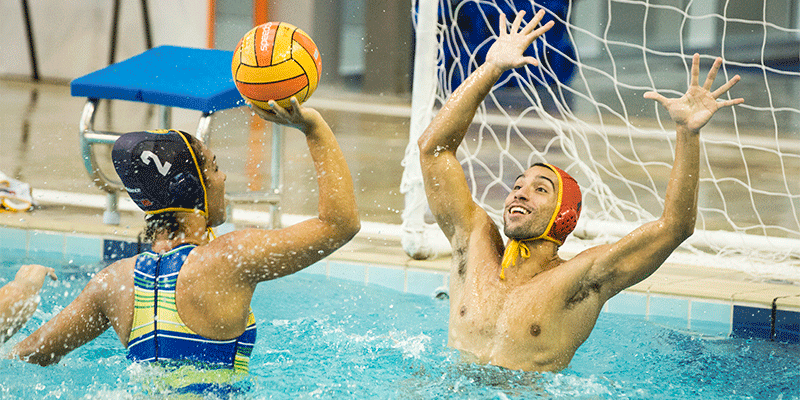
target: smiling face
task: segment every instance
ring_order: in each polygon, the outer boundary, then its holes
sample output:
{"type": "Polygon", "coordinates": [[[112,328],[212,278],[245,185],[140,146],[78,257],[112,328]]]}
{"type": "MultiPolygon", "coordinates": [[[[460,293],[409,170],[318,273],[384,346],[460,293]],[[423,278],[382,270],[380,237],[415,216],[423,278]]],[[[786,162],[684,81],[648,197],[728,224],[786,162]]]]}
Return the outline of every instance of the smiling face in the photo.
{"type": "Polygon", "coordinates": [[[553,216],[554,210],[558,203],[559,179],[555,172],[546,167],[538,165],[530,168],[517,178],[511,191],[505,200],[504,215],[504,232],[507,237],[518,240],[534,238],[544,234],[553,216]]]}

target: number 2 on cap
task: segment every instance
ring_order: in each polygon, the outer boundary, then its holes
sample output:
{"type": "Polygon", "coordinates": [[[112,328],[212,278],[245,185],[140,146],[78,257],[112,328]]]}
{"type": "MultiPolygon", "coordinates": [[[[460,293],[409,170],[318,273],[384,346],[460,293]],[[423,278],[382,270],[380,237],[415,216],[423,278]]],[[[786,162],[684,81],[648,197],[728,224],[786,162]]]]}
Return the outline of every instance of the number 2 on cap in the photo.
{"type": "Polygon", "coordinates": [[[140,158],[145,165],[149,165],[151,159],[152,159],[159,173],[166,177],[172,163],[166,162],[162,164],[160,160],[157,155],[147,149],[146,151],[143,151],[140,158]]]}

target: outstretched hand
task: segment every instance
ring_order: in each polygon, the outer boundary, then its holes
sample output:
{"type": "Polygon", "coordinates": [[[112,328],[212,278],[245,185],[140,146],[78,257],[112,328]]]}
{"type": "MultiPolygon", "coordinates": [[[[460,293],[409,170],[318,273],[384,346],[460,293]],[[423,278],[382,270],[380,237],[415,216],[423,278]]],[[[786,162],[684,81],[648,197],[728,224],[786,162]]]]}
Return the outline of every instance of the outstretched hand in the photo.
{"type": "Polygon", "coordinates": [[[680,98],[669,99],[653,91],[644,93],[644,98],[656,100],[669,112],[670,116],[677,125],[683,126],[688,130],[695,133],[705,126],[715,112],[721,108],[743,103],[744,98],[718,101],[719,97],[725,93],[740,80],[740,75],[735,76],[719,88],[712,92],[711,88],[722,62],[722,58],[717,58],[709,72],[703,86],[699,86],[699,54],[695,53],[693,57],[691,72],[691,83],[686,93],[680,98]]]}
{"type": "Polygon", "coordinates": [[[520,31],[520,28],[525,12],[521,10],[516,16],[509,31],[507,33],[507,20],[505,14],[500,13],[499,36],[487,52],[486,62],[493,64],[503,71],[529,64],[536,66],[539,62],[535,57],[523,56],[524,51],[532,44],[534,40],[552,28],[555,22],[551,21],[535,30],[546,13],[543,9],[536,13],[533,19],[524,27],[520,31]]]}
{"type": "Polygon", "coordinates": [[[40,301],[38,295],[47,276],[56,281],[57,279],[54,269],[40,265],[33,264],[21,266],[15,276],[14,280],[0,288],[0,343],[3,343],[16,333],[28,320],[37,308],[40,301]]]}
{"type": "Polygon", "coordinates": [[[267,121],[292,127],[307,133],[310,128],[321,119],[320,114],[314,109],[303,107],[295,97],[290,98],[291,108],[286,109],[277,104],[273,99],[268,102],[270,109],[266,110],[248,102],[247,103],[250,107],[258,116],[267,121]]]}
{"type": "Polygon", "coordinates": [[[57,277],[53,268],[47,267],[40,265],[33,264],[21,266],[15,276],[14,280],[26,289],[37,293],[43,286],[45,278],[48,276],[53,280],[57,280],[57,277]]]}

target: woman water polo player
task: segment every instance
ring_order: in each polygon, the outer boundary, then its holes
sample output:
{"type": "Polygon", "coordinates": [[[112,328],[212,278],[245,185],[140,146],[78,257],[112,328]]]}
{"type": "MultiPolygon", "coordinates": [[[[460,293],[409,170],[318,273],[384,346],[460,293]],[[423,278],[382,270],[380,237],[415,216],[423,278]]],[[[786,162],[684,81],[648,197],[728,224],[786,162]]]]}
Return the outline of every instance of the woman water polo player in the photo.
{"type": "Polygon", "coordinates": [[[316,170],[319,189],[319,216],[279,230],[247,229],[228,233],[213,240],[209,238],[210,228],[225,221],[224,187],[226,175],[219,170],[211,150],[189,134],[174,130],[126,133],[116,141],[112,154],[114,165],[131,198],[146,214],[146,234],[152,238],[152,250],[114,263],[97,273],[75,300],[61,312],[13,348],[12,354],[27,362],[45,365],[57,362],[70,351],[94,339],[112,326],[131,359],[136,360],[198,365],[209,368],[247,371],[250,353],[255,342],[256,328],[250,304],[257,283],[297,272],[330,254],[350,240],[360,229],[351,176],[345,160],[331,129],[316,110],[303,107],[293,98],[289,111],[270,101],[271,111],[251,107],[263,119],[297,128],[304,133],[316,170]]]}

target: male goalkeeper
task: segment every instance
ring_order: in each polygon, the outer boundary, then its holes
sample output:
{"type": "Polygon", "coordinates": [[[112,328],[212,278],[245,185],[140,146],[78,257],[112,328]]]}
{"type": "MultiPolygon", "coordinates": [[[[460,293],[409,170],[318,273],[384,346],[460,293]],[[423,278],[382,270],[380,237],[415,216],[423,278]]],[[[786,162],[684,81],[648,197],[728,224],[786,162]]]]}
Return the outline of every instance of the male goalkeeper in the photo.
{"type": "Polygon", "coordinates": [[[703,85],[699,86],[699,55],[694,54],[689,90],[680,98],[668,99],[654,92],[645,93],[644,98],[656,100],[667,109],[676,126],[677,141],[675,158],[666,192],[664,210],[661,217],[640,227],[617,242],[588,249],[568,261],[558,257],[558,248],[573,229],[580,213],[581,202],[580,187],[567,173],[549,164],[534,165],[517,178],[505,201],[503,214],[504,232],[510,241],[506,247],[497,228],[485,211],[474,202],[456,153],[479,105],[504,71],[529,64],[538,65],[537,59],[522,56],[523,51],[552,26],[552,22],[537,28],[544,14],[542,10],[526,25],[521,28],[524,13],[518,13],[509,30],[505,15],[500,14],[500,35],[487,53],[486,62],[471,74],[451,96],[419,140],[421,162],[428,202],[439,225],[449,239],[453,250],[450,285],[449,345],[460,350],[472,361],[520,370],[555,371],[566,368],[578,348],[589,336],[604,303],[617,293],[651,275],[680,244],[693,233],[696,218],[699,165],[699,131],[718,109],[742,103],[743,99],[718,101],[740,78],[736,76],[716,90],[710,90],[722,60],[715,61],[703,85]]]}

